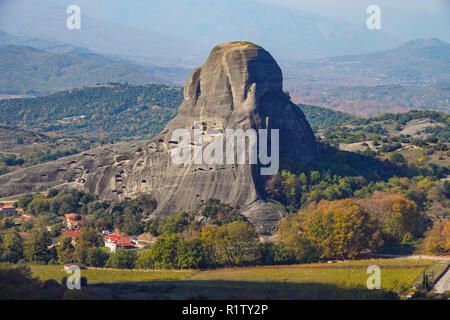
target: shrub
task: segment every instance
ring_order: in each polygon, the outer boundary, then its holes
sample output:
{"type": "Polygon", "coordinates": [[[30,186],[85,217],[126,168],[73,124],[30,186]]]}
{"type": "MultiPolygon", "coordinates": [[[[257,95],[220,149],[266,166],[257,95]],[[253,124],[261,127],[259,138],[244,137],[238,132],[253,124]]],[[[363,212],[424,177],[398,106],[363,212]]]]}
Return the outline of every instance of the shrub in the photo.
{"type": "Polygon", "coordinates": [[[399,163],[405,163],[405,159],[402,154],[398,153],[393,153],[389,155],[389,160],[390,162],[399,163]]]}

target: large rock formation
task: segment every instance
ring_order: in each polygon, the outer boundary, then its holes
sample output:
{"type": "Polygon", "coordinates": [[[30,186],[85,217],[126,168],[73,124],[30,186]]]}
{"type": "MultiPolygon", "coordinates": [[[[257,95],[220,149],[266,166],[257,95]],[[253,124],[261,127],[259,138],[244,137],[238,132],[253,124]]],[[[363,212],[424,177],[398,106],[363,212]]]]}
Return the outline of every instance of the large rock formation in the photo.
{"type": "Polygon", "coordinates": [[[127,142],[104,146],[92,150],[0,176],[0,197],[9,197],[32,192],[41,192],[53,188],[75,188],[95,193],[105,200],[116,200],[134,196],[140,193],[151,193],[159,203],[154,215],[167,215],[194,207],[199,203],[210,198],[216,198],[232,205],[239,205],[241,211],[261,231],[272,231],[282,214],[261,199],[255,184],[259,172],[256,165],[246,164],[174,164],[169,153],[178,144],[170,139],[174,130],[184,128],[192,132],[195,122],[201,121],[202,130],[213,129],[219,137],[228,129],[280,129],[280,153],[293,159],[310,161],[319,157],[313,133],[303,114],[282,90],[282,72],[270,54],[259,46],[246,42],[232,42],[215,47],[204,65],[194,71],[187,81],[184,90],[184,100],[176,117],[170,121],[162,133],[150,141],[127,142]]]}

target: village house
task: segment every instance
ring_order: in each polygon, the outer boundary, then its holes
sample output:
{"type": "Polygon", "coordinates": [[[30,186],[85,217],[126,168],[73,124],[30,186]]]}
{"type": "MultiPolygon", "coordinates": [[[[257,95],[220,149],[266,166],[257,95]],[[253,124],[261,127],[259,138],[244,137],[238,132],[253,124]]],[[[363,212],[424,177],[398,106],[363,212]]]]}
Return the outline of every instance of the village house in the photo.
{"type": "Polygon", "coordinates": [[[115,252],[118,248],[135,249],[137,248],[135,243],[131,238],[125,237],[118,235],[110,234],[112,235],[107,235],[103,237],[105,244],[105,246],[109,248],[111,252],[115,252]]]}
{"type": "Polygon", "coordinates": [[[0,218],[2,218],[16,215],[18,214],[17,210],[14,206],[8,205],[0,205],[0,218]]]}
{"type": "Polygon", "coordinates": [[[78,237],[81,231],[79,230],[63,230],[62,233],[68,235],[72,237],[78,237]]]}
{"type": "Polygon", "coordinates": [[[20,237],[24,240],[29,237],[29,233],[25,232],[18,232],[20,237]]]}
{"type": "Polygon", "coordinates": [[[76,243],[76,239],[79,235],[81,231],[79,230],[63,230],[62,233],[63,235],[67,235],[71,237],[72,243],[71,241],[72,245],[75,245],[76,243]]]}
{"type": "Polygon", "coordinates": [[[79,229],[81,225],[81,222],[80,215],[75,213],[64,214],[66,224],[66,228],[69,230],[72,230],[79,229]]]}

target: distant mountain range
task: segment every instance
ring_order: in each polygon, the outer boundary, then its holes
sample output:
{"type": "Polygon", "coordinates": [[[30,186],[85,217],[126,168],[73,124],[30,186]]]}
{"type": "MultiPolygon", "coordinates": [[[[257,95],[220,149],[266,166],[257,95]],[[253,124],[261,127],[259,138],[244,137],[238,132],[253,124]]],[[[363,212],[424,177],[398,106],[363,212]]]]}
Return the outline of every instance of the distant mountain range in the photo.
{"type": "Polygon", "coordinates": [[[419,110],[431,110],[442,111],[450,113],[450,84],[441,84],[425,87],[421,87],[394,85],[385,85],[360,87],[338,87],[332,88],[322,91],[318,89],[309,91],[307,96],[296,98],[306,103],[311,103],[360,116],[374,116],[386,112],[394,112],[398,113],[405,112],[412,109],[419,110]]]}
{"type": "Polygon", "coordinates": [[[0,47],[0,87],[0,93],[15,94],[40,95],[60,90],[91,85],[101,82],[116,81],[127,82],[135,84],[154,83],[154,82],[163,83],[163,80],[132,68],[123,64],[117,63],[99,55],[74,51],[60,54],[54,54],[38,49],[26,46],[7,45],[0,47]]]}
{"type": "Polygon", "coordinates": [[[413,109],[429,109],[450,112],[450,44],[433,38],[431,39],[417,39],[403,44],[391,50],[358,55],[344,56],[298,62],[285,63],[281,66],[284,72],[284,86],[295,102],[317,105],[331,108],[360,116],[374,115],[385,112],[403,112],[413,109]]]}
{"type": "Polygon", "coordinates": [[[213,46],[219,43],[238,40],[246,40],[254,42],[262,46],[272,53],[276,59],[302,59],[338,55],[360,53],[389,48],[393,44],[401,41],[383,30],[371,31],[366,29],[364,15],[360,24],[356,25],[306,11],[293,9],[252,0],[191,0],[187,1],[171,0],[137,1],[107,0],[79,0],[75,2],[68,0],[49,1],[43,0],[2,0],[0,4],[0,30],[15,34],[23,33],[36,37],[43,37],[87,48],[96,52],[114,54],[160,65],[169,66],[195,67],[204,60],[213,46]],[[82,26],[80,30],[67,30],[66,25],[66,7],[71,4],[78,4],[82,12],[82,26]]]}
{"type": "Polygon", "coordinates": [[[0,46],[10,45],[23,46],[27,46],[39,49],[53,53],[65,53],[70,52],[75,50],[88,52],[88,50],[80,47],[73,46],[60,42],[53,40],[46,40],[26,35],[14,35],[0,30],[0,46]]]}
{"type": "Polygon", "coordinates": [[[0,79],[0,94],[40,95],[71,88],[93,85],[110,81],[127,82],[133,84],[158,83],[183,85],[192,70],[188,68],[159,66],[142,62],[137,63],[119,56],[98,54],[86,48],[71,45],[60,41],[44,39],[27,35],[14,35],[0,30],[0,69],[3,73],[0,79]],[[66,60],[64,65],[56,62],[66,60]],[[45,62],[46,66],[41,65],[45,62]]]}
{"type": "Polygon", "coordinates": [[[429,39],[418,39],[410,41],[390,50],[373,52],[365,54],[342,56],[288,63],[284,63],[284,74],[285,80],[300,82],[320,83],[330,85],[359,85],[398,84],[420,86],[446,82],[450,82],[450,44],[435,38],[429,39]]]}

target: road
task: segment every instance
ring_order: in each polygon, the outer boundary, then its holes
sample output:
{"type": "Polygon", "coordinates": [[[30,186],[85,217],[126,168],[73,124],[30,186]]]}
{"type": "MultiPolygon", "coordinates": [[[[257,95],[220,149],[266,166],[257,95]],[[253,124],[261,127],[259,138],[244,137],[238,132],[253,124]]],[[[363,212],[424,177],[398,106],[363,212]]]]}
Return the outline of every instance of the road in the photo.
{"type": "Polygon", "coordinates": [[[420,255],[401,255],[381,254],[367,254],[367,256],[383,258],[387,258],[410,259],[420,259],[433,260],[446,261],[450,261],[450,256],[440,256],[420,255]]]}
{"type": "Polygon", "coordinates": [[[439,280],[435,285],[434,287],[434,291],[438,293],[442,293],[446,291],[450,291],[450,268],[448,268],[446,272],[439,280]]]}

